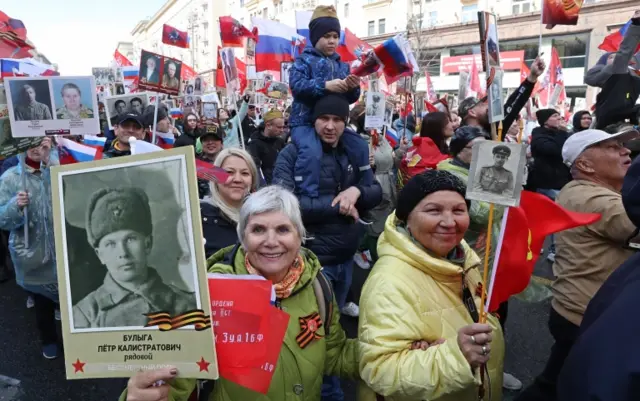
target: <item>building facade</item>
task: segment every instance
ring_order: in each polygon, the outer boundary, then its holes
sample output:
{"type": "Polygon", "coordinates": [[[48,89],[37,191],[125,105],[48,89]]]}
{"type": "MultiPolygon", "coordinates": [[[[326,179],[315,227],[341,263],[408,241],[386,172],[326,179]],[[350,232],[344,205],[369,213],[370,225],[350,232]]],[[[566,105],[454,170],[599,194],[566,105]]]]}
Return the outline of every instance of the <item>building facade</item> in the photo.
{"type": "MultiPolygon", "coordinates": [[[[457,0],[380,0],[363,6],[363,20],[360,24],[365,24],[368,35],[360,36],[372,45],[378,44],[400,32],[408,33],[416,49],[421,48],[421,52],[416,51],[422,70],[429,70],[435,90],[440,94],[458,94],[459,66],[469,66],[474,54],[480,54],[477,15],[478,10],[487,10],[498,14],[498,33],[503,62],[510,61],[504,64],[505,73],[503,86],[507,92],[516,88],[520,82],[520,57],[528,67],[541,52],[548,65],[552,47],[556,49],[561,60],[567,96],[571,101],[574,108],[586,108],[595,103],[596,88],[587,87],[583,80],[587,69],[594,66],[603,52],[597,47],[607,35],[617,30],[629,20],[638,7],[638,0],[587,0],[583,6],[578,23],[574,26],[556,26],[551,31],[541,26],[540,0],[460,0],[460,7],[450,5],[457,0]],[[389,26],[398,27],[402,22],[390,19],[392,6],[400,14],[400,7],[407,7],[407,27],[389,32],[389,26]]],[[[417,91],[426,91],[425,78],[420,78],[417,83],[417,91]]]]}
{"type": "Polygon", "coordinates": [[[219,25],[219,17],[226,14],[225,2],[218,0],[167,0],[163,6],[149,19],[141,20],[131,31],[131,60],[134,65],[138,65],[140,56],[142,50],[150,51],[180,60],[189,65],[199,73],[205,74],[215,69],[217,60],[217,48],[220,44],[219,25]],[[168,24],[180,30],[187,31],[190,39],[190,49],[185,49],[161,43],[163,24],[168,24]]]}

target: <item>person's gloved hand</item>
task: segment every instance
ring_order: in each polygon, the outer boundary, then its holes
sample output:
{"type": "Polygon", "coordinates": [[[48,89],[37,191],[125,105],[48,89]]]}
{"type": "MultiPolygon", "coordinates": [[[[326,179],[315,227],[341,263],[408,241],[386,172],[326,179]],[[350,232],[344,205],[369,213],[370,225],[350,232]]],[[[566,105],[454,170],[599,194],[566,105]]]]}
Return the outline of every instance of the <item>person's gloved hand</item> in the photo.
{"type": "Polygon", "coordinates": [[[635,12],[631,19],[633,25],[640,25],[640,10],[639,10],[635,12]]]}

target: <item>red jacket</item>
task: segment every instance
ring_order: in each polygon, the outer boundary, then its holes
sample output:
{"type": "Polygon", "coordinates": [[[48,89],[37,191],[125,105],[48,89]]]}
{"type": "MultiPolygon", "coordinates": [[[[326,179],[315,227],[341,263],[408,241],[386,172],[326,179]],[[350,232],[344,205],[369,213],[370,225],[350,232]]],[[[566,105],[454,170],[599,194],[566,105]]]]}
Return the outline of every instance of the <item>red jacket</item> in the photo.
{"type": "Polygon", "coordinates": [[[400,169],[402,177],[402,184],[406,183],[411,177],[428,169],[435,169],[438,163],[451,157],[448,155],[442,154],[431,138],[414,136],[412,139],[413,145],[407,152],[401,162],[400,169]]]}

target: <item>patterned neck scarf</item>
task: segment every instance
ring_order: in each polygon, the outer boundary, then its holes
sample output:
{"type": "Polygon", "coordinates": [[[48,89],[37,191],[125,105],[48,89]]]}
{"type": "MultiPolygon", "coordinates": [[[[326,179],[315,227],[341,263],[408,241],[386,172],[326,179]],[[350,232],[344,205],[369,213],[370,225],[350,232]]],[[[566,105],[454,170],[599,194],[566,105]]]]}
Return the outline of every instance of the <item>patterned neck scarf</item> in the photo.
{"type": "MultiPolygon", "coordinates": [[[[278,283],[274,283],[274,287],[277,299],[286,299],[291,295],[301,276],[304,271],[305,266],[304,261],[301,255],[298,255],[288,270],[286,275],[282,281],[278,283]]],[[[249,274],[258,275],[262,276],[250,263],[247,255],[245,255],[245,266],[249,274]]]]}

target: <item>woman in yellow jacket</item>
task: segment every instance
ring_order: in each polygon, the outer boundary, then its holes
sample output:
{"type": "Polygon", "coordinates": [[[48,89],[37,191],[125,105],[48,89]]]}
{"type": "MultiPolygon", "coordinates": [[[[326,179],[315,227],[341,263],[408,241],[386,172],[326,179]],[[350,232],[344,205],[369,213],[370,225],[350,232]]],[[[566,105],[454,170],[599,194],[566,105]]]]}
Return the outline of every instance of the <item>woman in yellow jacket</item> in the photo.
{"type": "Polygon", "coordinates": [[[480,303],[481,279],[478,269],[480,260],[462,239],[469,225],[468,204],[465,199],[465,185],[460,179],[445,171],[430,170],[413,177],[401,191],[395,214],[390,215],[378,243],[379,258],[362,291],[359,322],[360,368],[361,377],[370,389],[361,388],[359,399],[363,401],[385,400],[390,401],[428,400],[433,401],[477,401],[481,370],[486,365],[484,401],[501,401],[504,348],[502,331],[497,318],[489,315],[488,324],[477,324],[480,303]],[[426,349],[412,349],[411,345],[422,339],[430,344],[426,349]]]}

